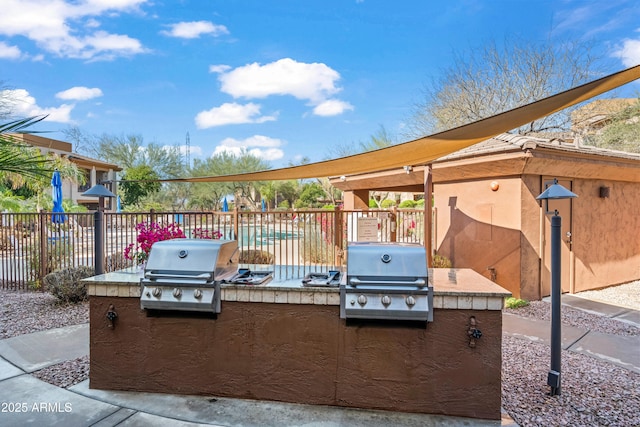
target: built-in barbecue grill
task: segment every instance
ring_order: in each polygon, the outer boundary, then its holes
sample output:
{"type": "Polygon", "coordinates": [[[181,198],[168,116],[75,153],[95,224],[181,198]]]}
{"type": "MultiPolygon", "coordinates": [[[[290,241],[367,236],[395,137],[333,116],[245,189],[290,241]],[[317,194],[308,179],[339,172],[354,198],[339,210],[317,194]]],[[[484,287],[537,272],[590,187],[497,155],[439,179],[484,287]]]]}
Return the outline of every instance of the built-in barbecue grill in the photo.
{"type": "Polygon", "coordinates": [[[433,288],[429,286],[425,247],[414,244],[392,243],[370,243],[353,243],[348,246],[346,283],[340,284],[340,317],[347,319],[383,319],[406,320],[429,322],[433,321],[433,288]]]}
{"type": "Polygon", "coordinates": [[[200,239],[188,239],[181,238],[157,242],[152,246],[141,283],[141,308],[146,309],[191,311],[219,313],[221,309],[221,296],[220,283],[237,273],[238,264],[238,250],[237,241],[200,239]]]}

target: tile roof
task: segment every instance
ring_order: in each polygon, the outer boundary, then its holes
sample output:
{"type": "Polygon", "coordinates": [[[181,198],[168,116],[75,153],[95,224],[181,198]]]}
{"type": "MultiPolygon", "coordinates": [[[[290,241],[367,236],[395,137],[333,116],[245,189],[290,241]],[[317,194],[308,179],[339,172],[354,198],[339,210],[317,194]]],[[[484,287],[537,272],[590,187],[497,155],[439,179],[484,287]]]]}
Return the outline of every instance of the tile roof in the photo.
{"type": "Polygon", "coordinates": [[[597,156],[621,158],[640,161],[640,154],[607,149],[568,142],[555,138],[551,139],[514,134],[503,133],[484,141],[438,159],[436,163],[447,162],[445,161],[467,158],[538,148],[552,149],[560,151],[585,154],[597,156]]]}

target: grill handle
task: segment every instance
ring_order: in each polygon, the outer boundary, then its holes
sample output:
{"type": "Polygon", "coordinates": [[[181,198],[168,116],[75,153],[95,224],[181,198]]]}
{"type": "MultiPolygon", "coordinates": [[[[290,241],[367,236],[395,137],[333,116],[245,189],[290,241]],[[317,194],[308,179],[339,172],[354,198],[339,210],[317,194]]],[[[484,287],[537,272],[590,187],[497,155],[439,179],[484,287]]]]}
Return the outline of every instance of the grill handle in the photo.
{"type": "Polygon", "coordinates": [[[198,280],[202,279],[209,280],[211,279],[211,273],[204,273],[197,275],[189,275],[169,274],[165,274],[145,273],[145,278],[153,280],[154,279],[187,279],[198,280]]]}
{"type": "Polygon", "coordinates": [[[355,286],[362,285],[385,285],[387,284],[405,286],[418,286],[420,287],[425,286],[426,282],[424,279],[417,279],[414,281],[404,281],[382,280],[361,280],[357,278],[350,278],[349,281],[350,284],[355,286]]]}

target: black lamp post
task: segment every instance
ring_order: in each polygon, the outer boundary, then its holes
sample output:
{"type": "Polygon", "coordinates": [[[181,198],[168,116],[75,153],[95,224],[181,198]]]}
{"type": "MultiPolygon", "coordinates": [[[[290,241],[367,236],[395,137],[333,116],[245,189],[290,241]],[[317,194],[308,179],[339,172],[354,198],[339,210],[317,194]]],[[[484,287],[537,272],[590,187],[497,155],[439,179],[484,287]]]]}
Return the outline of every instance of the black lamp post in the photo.
{"type": "Polygon", "coordinates": [[[96,184],[81,195],[86,196],[99,198],[99,203],[97,211],[94,214],[94,266],[96,275],[103,274],[104,272],[104,256],[103,252],[104,242],[104,229],[103,225],[104,219],[103,204],[104,198],[114,198],[117,196],[114,194],[101,184],[96,184]]]}
{"type": "MultiPolygon", "coordinates": [[[[557,210],[551,211],[545,209],[547,214],[554,214],[551,218],[551,355],[550,370],[548,374],[547,383],[551,388],[550,394],[553,396],[561,394],[561,223],[562,221],[557,210]]],[[[538,200],[553,200],[573,198],[578,196],[561,185],[554,178],[554,183],[536,198],[538,200]]]]}

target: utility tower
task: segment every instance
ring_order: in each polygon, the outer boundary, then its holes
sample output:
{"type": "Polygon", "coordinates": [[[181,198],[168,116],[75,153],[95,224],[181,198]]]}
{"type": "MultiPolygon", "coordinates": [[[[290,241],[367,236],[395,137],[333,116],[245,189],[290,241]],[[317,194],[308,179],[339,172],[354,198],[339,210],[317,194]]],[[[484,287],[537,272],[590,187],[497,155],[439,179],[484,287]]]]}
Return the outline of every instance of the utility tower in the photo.
{"type": "Polygon", "coordinates": [[[189,132],[186,133],[185,152],[185,157],[186,169],[189,170],[191,165],[190,160],[190,137],[189,132]]]}

